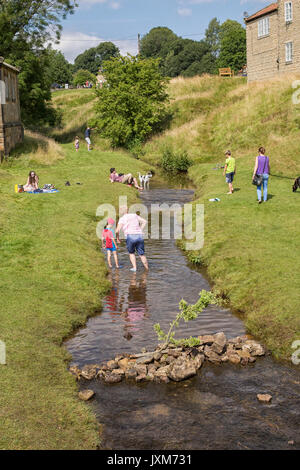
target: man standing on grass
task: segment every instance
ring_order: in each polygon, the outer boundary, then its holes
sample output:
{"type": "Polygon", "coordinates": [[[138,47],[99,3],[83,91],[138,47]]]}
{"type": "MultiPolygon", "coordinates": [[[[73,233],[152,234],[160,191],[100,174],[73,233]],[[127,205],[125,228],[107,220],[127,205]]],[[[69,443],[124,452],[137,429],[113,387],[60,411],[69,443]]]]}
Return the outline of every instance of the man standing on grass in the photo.
{"type": "Polygon", "coordinates": [[[234,191],[233,186],[233,182],[234,176],[236,173],[236,164],[235,159],[232,157],[230,149],[225,154],[227,158],[226,157],[226,161],[223,175],[225,176],[226,174],[226,183],[228,183],[229,187],[229,192],[226,194],[233,194],[234,191]]]}
{"type": "Polygon", "coordinates": [[[92,150],[91,149],[91,142],[90,138],[91,132],[92,129],[90,127],[86,127],[88,128],[85,131],[85,139],[87,143],[88,147],[88,151],[92,150]]]}

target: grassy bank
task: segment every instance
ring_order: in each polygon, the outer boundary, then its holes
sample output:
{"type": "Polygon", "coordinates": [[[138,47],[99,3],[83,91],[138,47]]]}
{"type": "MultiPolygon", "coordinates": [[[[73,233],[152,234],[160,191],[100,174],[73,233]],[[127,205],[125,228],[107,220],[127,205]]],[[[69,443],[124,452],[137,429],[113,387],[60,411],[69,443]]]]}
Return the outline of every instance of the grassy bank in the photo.
{"type": "Polygon", "coordinates": [[[111,185],[108,180],[108,173],[111,166],[134,172],[146,166],[119,152],[104,152],[96,148],[93,152],[88,152],[82,142],[80,152],[76,154],[71,143],[61,145],[27,132],[25,143],[0,169],[0,212],[1,216],[0,271],[1,281],[0,294],[1,310],[0,339],[6,343],[7,353],[7,366],[0,366],[0,449],[84,449],[95,448],[100,439],[97,423],[89,408],[77,398],[78,389],[73,377],[67,372],[68,354],[61,346],[63,340],[77,327],[83,324],[88,316],[101,309],[101,298],[108,287],[105,264],[95,234],[97,220],[95,213],[99,204],[107,202],[117,204],[119,194],[127,194],[132,201],[137,196],[135,191],[123,185],[111,185]],[[25,183],[28,173],[33,168],[39,176],[41,185],[53,182],[60,191],[56,194],[35,195],[14,193],[14,183],[25,183]],[[68,179],[71,183],[70,188],[63,185],[68,179]]]}
{"type": "Polygon", "coordinates": [[[300,229],[299,222],[300,192],[292,194],[292,185],[295,178],[300,175],[300,107],[292,104],[292,82],[298,77],[286,76],[275,81],[247,85],[243,79],[224,79],[208,77],[188,79],[175,79],[170,84],[171,106],[175,115],[171,128],[159,137],[154,138],[145,146],[143,158],[149,162],[158,164],[165,149],[180,153],[186,151],[194,163],[188,173],[197,186],[197,202],[205,203],[205,245],[201,252],[188,254],[190,258],[199,260],[208,266],[208,272],[214,282],[216,291],[229,299],[232,306],[243,314],[248,329],[268,346],[277,357],[290,358],[292,352],[291,345],[294,340],[300,338],[299,294],[300,290],[300,229]],[[265,145],[271,160],[271,177],[269,186],[270,200],[265,204],[257,205],[255,187],[250,184],[257,150],[260,145],[265,145]],[[213,170],[217,163],[224,163],[224,153],[230,147],[237,161],[237,173],[235,181],[236,193],[228,197],[222,170],[213,170]],[[209,198],[220,197],[221,203],[208,203],[209,198]]]}

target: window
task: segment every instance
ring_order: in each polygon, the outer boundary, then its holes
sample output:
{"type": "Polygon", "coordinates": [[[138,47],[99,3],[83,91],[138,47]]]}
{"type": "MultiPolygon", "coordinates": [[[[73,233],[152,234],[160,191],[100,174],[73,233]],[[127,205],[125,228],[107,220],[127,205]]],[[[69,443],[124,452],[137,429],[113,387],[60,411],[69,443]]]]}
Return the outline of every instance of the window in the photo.
{"type": "Polygon", "coordinates": [[[291,22],[293,18],[292,2],[285,2],[285,19],[286,23],[291,22]]]}
{"type": "Polygon", "coordinates": [[[270,21],[269,17],[267,17],[260,20],[259,19],[258,26],[258,37],[262,37],[268,35],[270,31],[270,21]]]}
{"type": "Polygon", "coordinates": [[[286,43],[285,48],[286,46],[286,62],[292,62],[293,58],[293,42],[290,42],[286,43]]]}

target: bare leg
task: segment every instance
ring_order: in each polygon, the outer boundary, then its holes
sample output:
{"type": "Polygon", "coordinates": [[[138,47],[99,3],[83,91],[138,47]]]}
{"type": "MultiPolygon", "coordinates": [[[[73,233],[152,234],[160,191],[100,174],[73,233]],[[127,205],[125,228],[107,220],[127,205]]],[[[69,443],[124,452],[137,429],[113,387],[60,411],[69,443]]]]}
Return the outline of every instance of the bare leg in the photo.
{"type": "Polygon", "coordinates": [[[140,258],[143,264],[145,269],[148,270],[149,270],[148,262],[146,257],[147,256],[144,255],[140,256],[140,258]]]}
{"type": "Polygon", "coordinates": [[[111,254],[110,250],[107,250],[107,259],[109,267],[112,268],[111,259],[111,254]]]}
{"type": "Polygon", "coordinates": [[[118,257],[116,252],[113,252],[114,259],[117,269],[119,267],[118,258],[118,257]]]}
{"type": "Polygon", "coordinates": [[[136,188],[140,190],[144,190],[143,189],[142,187],[138,185],[136,178],[133,178],[133,181],[136,188]]]}
{"type": "Polygon", "coordinates": [[[136,271],[136,259],[135,254],[129,254],[130,260],[132,264],[134,270],[135,269],[136,271]]]}

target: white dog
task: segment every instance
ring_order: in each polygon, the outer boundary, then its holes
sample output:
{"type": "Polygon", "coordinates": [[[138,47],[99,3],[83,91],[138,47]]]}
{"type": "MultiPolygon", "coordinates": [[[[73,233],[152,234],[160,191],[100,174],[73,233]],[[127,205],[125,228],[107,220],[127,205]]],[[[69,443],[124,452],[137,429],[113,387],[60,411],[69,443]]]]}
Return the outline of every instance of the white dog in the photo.
{"type": "Polygon", "coordinates": [[[141,186],[145,189],[149,189],[150,185],[150,180],[152,177],[153,176],[151,172],[149,172],[145,175],[140,175],[142,174],[138,173],[139,177],[139,179],[141,186]]]}

